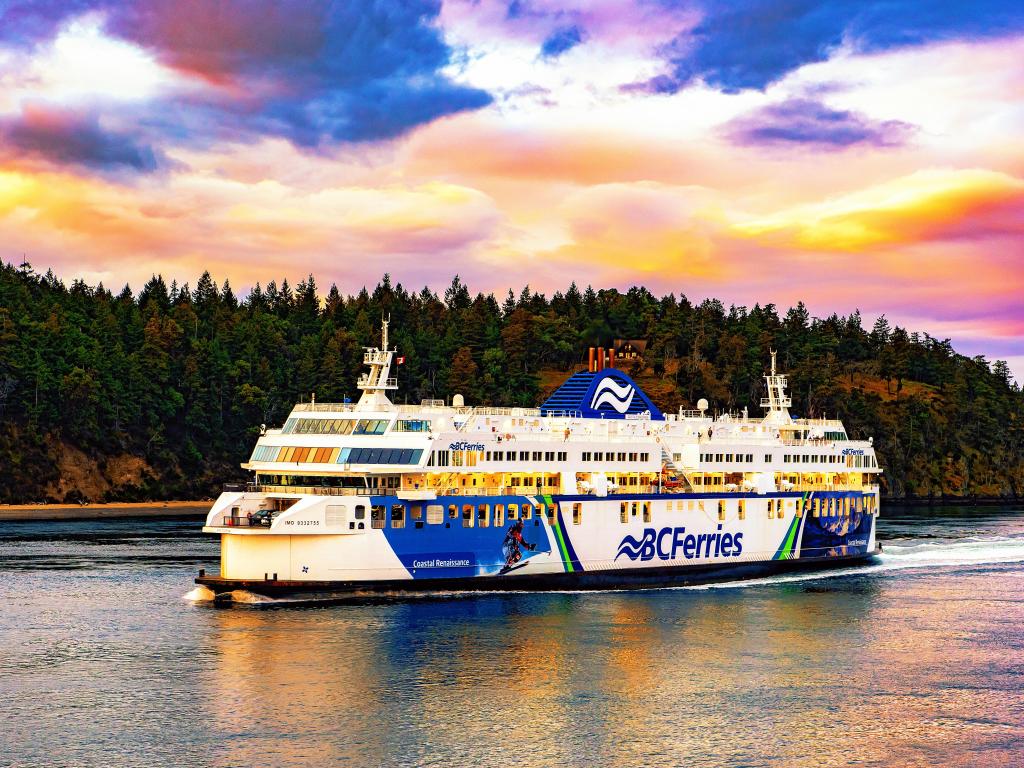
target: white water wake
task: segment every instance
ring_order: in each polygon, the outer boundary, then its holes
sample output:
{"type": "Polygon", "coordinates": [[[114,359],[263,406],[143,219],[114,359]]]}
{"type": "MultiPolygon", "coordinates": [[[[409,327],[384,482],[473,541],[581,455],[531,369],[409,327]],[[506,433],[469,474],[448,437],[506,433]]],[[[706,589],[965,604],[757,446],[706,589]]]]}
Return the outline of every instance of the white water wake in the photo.
{"type": "Polygon", "coordinates": [[[968,540],[942,543],[932,542],[910,545],[883,544],[884,550],[871,564],[802,573],[763,577],[737,581],[675,587],[670,589],[699,590],[737,588],[831,579],[835,578],[909,569],[950,568],[1024,562],[1024,537],[973,537],[968,540]]]}

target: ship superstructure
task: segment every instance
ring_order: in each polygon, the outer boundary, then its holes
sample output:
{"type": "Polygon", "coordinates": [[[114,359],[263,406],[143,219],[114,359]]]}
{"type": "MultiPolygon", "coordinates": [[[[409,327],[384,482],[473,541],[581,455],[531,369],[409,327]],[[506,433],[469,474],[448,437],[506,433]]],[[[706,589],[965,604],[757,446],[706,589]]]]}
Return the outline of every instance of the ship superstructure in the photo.
{"type": "Polygon", "coordinates": [[[786,376],[777,372],[774,352],[760,418],[742,414],[708,415],[705,400],[699,410],[664,415],[625,372],[605,366],[605,353],[592,354],[589,368],[572,376],[539,408],[496,408],[428,400],[414,406],[393,404],[387,394],[397,388],[385,320],[380,348],[366,348],[358,402],[296,404],[282,428],[263,431],[245,468],[254,474],[250,485],[226,489],[211,508],[204,530],[222,536],[221,574],[197,579],[220,593],[243,588],[271,595],[299,592],[334,594],[379,590],[469,588],[528,589],[665,584],[862,559],[874,554],[880,473],[871,440],[851,440],[840,420],[792,418],[786,376]]]}

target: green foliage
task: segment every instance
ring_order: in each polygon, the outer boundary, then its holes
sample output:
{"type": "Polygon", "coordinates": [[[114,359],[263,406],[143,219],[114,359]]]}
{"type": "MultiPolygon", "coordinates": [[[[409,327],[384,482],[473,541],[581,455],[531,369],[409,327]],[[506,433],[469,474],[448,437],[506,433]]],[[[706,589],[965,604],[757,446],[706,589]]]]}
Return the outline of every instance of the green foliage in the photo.
{"type": "Polygon", "coordinates": [[[609,345],[616,337],[648,340],[644,366],[630,369],[666,411],[692,406],[703,396],[720,412],[759,403],[770,349],[778,350],[780,367],[790,375],[794,415],[842,417],[853,437],[874,436],[889,495],[1020,496],[1024,473],[1024,400],[1005,363],[957,355],[948,342],[893,326],[883,317],[867,332],[858,314],[813,319],[801,303],[780,317],[774,305],[728,308],[714,299],[695,306],[682,296],[654,297],[647,289],[581,291],[575,284],[550,299],[526,287],[503,298],[475,295],[456,276],[441,297],[426,288],[412,293],[386,275],[374,289],[346,297],[333,285],[322,299],[312,275],[292,289],[286,281],[256,285],[244,301],[204,272],[192,289],[154,276],[135,297],[127,287],[118,294],[76,280],[69,289],[50,273],[40,276],[27,267],[0,266],[0,502],[54,498],[59,473],[56,457],[68,445],[101,463],[124,456],[143,458],[152,474],[108,491],[107,498],[196,497],[215,494],[221,482],[243,479],[239,464],[247,458],[261,424],[280,425],[296,401],[355,399],[363,346],[377,344],[381,315],[392,316],[392,339],[407,362],[392,371],[399,381],[399,400],[446,399],[459,392],[471,403],[532,406],[586,357],[588,346],[609,345]]]}

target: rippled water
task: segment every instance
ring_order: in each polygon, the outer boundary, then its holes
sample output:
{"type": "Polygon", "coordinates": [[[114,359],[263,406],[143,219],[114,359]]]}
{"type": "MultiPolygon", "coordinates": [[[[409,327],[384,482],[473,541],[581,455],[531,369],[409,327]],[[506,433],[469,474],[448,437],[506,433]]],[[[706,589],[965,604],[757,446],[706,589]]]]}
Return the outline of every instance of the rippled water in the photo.
{"type": "Polygon", "coordinates": [[[3,524],[0,534],[0,766],[319,766],[323,765],[638,766],[646,765],[763,766],[1021,766],[1024,755],[1024,512],[960,509],[884,516],[879,531],[887,551],[876,564],[823,576],[786,576],[724,586],[633,592],[481,595],[335,606],[268,605],[222,609],[184,599],[197,568],[217,568],[217,541],[199,533],[197,521],[132,520],[3,524]]]}

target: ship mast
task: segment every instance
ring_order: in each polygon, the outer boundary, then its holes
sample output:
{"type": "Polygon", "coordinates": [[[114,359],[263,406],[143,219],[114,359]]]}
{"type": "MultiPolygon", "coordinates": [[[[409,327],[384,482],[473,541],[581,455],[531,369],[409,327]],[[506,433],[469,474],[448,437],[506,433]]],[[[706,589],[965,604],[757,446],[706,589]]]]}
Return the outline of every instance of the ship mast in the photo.
{"type": "Polygon", "coordinates": [[[387,395],[387,391],[397,389],[397,379],[389,377],[394,351],[388,349],[388,328],[391,316],[382,319],[381,347],[364,347],[364,364],[369,366],[369,371],[361,375],[358,381],[358,387],[362,390],[362,394],[356,406],[356,410],[389,410],[394,406],[387,395]]]}
{"type": "Polygon", "coordinates": [[[792,404],[791,398],[786,395],[787,381],[788,377],[784,374],[778,374],[776,364],[776,351],[771,350],[771,373],[765,376],[767,391],[767,397],[761,399],[761,407],[767,411],[764,421],[776,425],[787,424],[792,422],[788,409],[792,404]]]}

